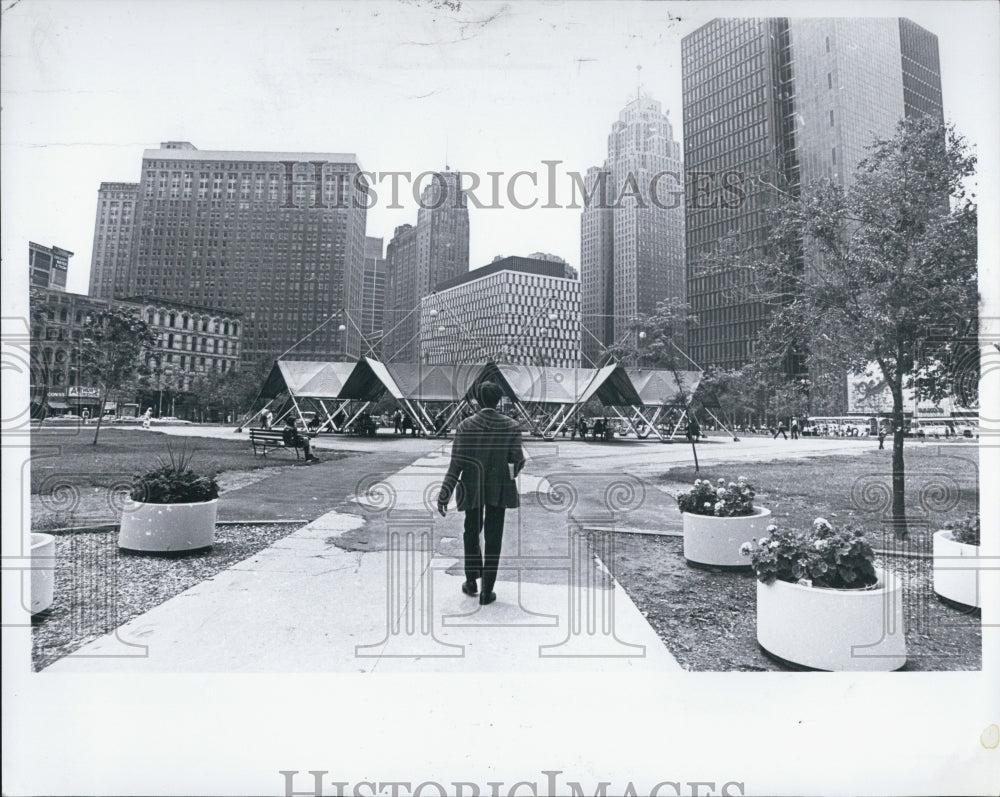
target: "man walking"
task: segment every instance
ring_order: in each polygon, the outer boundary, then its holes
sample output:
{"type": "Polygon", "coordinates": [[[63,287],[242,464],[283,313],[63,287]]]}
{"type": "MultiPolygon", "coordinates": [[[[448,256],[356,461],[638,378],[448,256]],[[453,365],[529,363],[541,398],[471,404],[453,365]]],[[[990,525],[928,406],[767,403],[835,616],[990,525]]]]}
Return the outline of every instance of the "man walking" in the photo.
{"type": "Polygon", "coordinates": [[[482,577],[482,590],[478,592],[480,605],[487,605],[497,600],[493,588],[496,580],[501,550],[505,509],[519,507],[519,498],[515,479],[525,463],[520,431],[516,422],[495,410],[502,396],[501,388],[493,382],[485,382],[477,390],[477,397],[481,410],[458,425],[450,462],[438,499],[438,511],[445,517],[451,493],[457,489],[457,508],[465,513],[464,531],[465,575],[462,591],[469,596],[477,595],[477,578],[482,577]],[[485,537],[485,557],[480,548],[480,531],[485,537]]]}
{"type": "Polygon", "coordinates": [[[792,419],[790,428],[791,434],[791,439],[795,440],[799,438],[799,425],[797,419],[792,419]]]}
{"type": "Polygon", "coordinates": [[[786,432],[786,428],[783,420],[779,420],[777,429],[773,435],[773,439],[777,438],[779,434],[786,440],[788,439],[786,432]]]}

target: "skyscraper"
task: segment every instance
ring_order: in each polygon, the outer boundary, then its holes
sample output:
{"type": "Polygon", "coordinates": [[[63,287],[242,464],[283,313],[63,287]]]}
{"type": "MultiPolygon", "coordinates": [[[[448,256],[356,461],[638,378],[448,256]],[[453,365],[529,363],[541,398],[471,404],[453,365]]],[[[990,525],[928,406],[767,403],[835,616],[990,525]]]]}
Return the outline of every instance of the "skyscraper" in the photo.
{"type": "MultiPolygon", "coordinates": [[[[699,322],[689,333],[690,356],[702,366],[738,367],[750,361],[752,340],[766,328],[769,308],[754,299],[746,272],[705,267],[724,238],[748,253],[761,254],[767,241],[766,213],[783,191],[796,196],[801,188],[824,176],[848,186],[856,165],[876,136],[890,137],[899,119],[923,113],[943,119],[937,37],[906,19],[739,19],[714,19],[682,40],[685,168],[689,179],[686,218],[688,299],[699,322]]],[[[799,355],[786,361],[787,371],[800,374],[804,366],[799,355]]]]}
{"type": "Polygon", "coordinates": [[[363,302],[360,314],[360,325],[362,334],[369,345],[373,346],[376,352],[381,351],[378,342],[384,332],[384,314],[386,294],[386,262],[383,252],[383,238],[365,237],[363,302]]]}
{"type": "Polygon", "coordinates": [[[433,292],[438,284],[467,272],[469,265],[469,221],[465,192],[461,190],[459,173],[447,171],[436,173],[422,192],[416,227],[406,225],[398,226],[387,250],[387,292],[385,324],[391,331],[384,344],[384,357],[398,361],[416,361],[419,355],[419,321],[418,312],[421,298],[433,292]]]}
{"type": "Polygon", "coordinates": [[[602,169],[589,169],[584,182],[588,198],[581,220],[581,282],[583,321],[583,351],[588,362],[597,362],[605,346],[627,342],[629,322],[639,314],[653,314],[657,303],[668,298],[684,299],[684,211],[681,184],[682,169],[680,144],[674,140],[673,128],[659,102],[641,94],[624,107],[608,138],[608,156],[602,169]]]}
{"type": "MultiPolygon", "coordinates": [[[[144,151],[135,207],[127,267],[123,273],[107,251],[96,267],[99,272],[115,271],[114,296],[142,295],[242,313],[244,362],[275,357],[294,347],[286,356],[303,359],[361,354],[361,339],[356,327],[337,313],[354,312],[362,306],[367,184],[354,155],[339,154],[200,151],[187,142],[167,142],[158,149],[144,151]]],[[[107,183],[100,194],[96,238],[107,243],[112,233],[109,203],[107,227],[101,227],[107,183]]]]}
{"type": "Polygon", "coordinates": [[[139,183],[102,182],[99,189],[89,284],[89,295],[96,298],[107,299],[118,298],[126,292],[136,205],[139,191],[139,183]]]}

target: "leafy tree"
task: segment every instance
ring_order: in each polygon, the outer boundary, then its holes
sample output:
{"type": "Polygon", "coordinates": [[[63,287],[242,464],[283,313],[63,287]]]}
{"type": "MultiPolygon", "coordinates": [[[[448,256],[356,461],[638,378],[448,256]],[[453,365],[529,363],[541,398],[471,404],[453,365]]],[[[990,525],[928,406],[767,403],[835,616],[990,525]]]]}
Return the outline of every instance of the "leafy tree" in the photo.
{"type": "Polygon", "coordinates": [[[942,367],[942,346],[932,343],[942,327],[974,336],[977,328],[977,212],[971,196],[966,194],[962,181],[975,173],[976,158],[952,126],[920,118],[900,122],[892,138],[876,140],[846,189],[833,181],[820,181],[797,197],[787,196],[771,216],[771,252],[754,262],[744,262],[760,276],[755,284],[762,298],[777,308],[772,318],[770,339],[806,347],[813,362],[842,371],[860,372],[876,362],[891,391],[894,429],[892,457],[892,517],[897,536],[906,535],[903,391],[932,371],[936,377],[916,386],[938,396],[951,392],[954,372],[942,367]]]}
{"type": "Polygon", "coordinates": [[[145,322],[130,310],[113,305],[87,317],[81,349],[81,359],[84,369],[92,374],[101,386],[101,397],[93,444],[97,444],[103,418],[103,408],[109,394],[118,390],[127,380],[131,379],[140,366],[141,356],[154,345],[156,337],[145,322]]]}
{"type": "MultiPolygon", "coordinates": [[[[658,368],[671,371],[678,386],[677,404],[686,408],[689,413],[693,413],[692,401],[693,392],[685,382],[682,372],[690,370],[691,364],[679,344],[685,340],[688,329],[698,322],[688,304],[676,298],[672,297],[657,303],[653,314],[638,314],[626,327],[630,341],[623,341],[606,348],[605,357],[621,362],[632,363],[641,367],[658,368]]],[[[698,470],[697,452],[692,439],[692,448],[696,470],[698,470]]]]}

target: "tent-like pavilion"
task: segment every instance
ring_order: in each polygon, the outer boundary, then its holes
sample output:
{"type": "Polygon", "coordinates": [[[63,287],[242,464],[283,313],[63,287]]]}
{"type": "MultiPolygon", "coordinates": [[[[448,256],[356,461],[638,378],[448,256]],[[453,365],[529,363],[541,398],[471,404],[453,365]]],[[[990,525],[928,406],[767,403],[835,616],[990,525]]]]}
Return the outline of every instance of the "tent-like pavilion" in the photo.
{"type": "Polygon", "coordinates": [[[513,407],[533,432],[548,438],[562,432],[588,401],[595,398],[641,439],[653,434],[659,439],[665,439],[657,424],[672,407],[680,409],[680,417],[671,435],[676,433],[687,411],[683,401],[696,389],[702,373],[695,371],[678,372],[625,367],[615,363],[598,368],[563,368],[488,362],[449,364],[392,363],[364,357],[355,362],[276,361],[258,394],[269,404],[287,394],[291,402],[284,414],[295,411],[304,422],[303,410],[313,409],[321,420],[320,430],[345,431],[369,406],[389,393],[424,435],[443,435],[469,407],[478,385],[486,381],[497,382],[513,407]]]}

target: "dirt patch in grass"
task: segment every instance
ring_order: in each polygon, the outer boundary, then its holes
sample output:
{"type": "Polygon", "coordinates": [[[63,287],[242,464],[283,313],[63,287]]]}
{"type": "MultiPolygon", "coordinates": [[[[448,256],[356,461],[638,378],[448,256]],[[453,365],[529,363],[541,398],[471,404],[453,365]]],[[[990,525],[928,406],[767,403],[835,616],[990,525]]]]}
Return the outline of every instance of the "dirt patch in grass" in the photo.
{"type": "Polygon", "coordinates": [[[210,551],[168,557],[121,553],[117,546],[117,531],[61,533],[56,535],[56,569],[53,607],[32,619],[32,665],[37,671],[193,586],[252,556],[301,527],[296,524],[270,524],[266,525],[221,525],[216,528],[215,543],[210,551]]]}
{"type": "MultiPolygon", "coordinates": [[[[614,575],[683,668],[693,671],[769,671],[790,669],[764,654],[756,643],[756,580],[750,572],[714,571],[689,566],[683,558],[683,538],[632,534],[615,534],[614,575]]],[[[908,657],[905,671],[956,670],[979,670],[982,666],[981,614],[942,603],[934,596],[932,584],[932,564],[929,559],[877,557],[877,564],[899,571],[902,581],[908,657]]]]}

